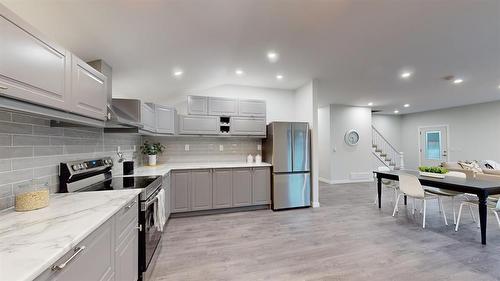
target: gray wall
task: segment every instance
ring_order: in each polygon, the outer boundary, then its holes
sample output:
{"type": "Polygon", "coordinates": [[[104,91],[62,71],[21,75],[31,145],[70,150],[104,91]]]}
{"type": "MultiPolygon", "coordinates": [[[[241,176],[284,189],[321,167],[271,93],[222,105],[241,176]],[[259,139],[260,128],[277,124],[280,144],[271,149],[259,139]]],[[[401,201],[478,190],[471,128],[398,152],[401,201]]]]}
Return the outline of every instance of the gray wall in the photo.
{"type": "Polygon", "coordinates": [[[401,137],[402,149],[405,154],[405,163],[407,168],[416,168],[418,164],[418,126],[449,125],[449,161],[466,160],[480,160],[491,159],[500,162],[500,102],[491,102],[489,103],[472,105],[461,107],[404,115],[401,120],[401,137]]]}
{"type": "Polygon", "coordinates": [[[261,145],[261,139],[249,138],[232,138],[210,137],[150,137],[148,136],[143,139],[152,142],[159,142],[165,145],[166,149],[164,153],[158,156],[158,165],[167,162],[176,163],[183,162],[187,163],[210,162],[245,162],[248,154],[256,155],[262,153],[258,149],[258,145],[261,145]],[[189,151],[185,151],[185,144],[189,145],[189,151]],[[221,144],[223,147],[223,151],[219,150],[221,144]]]}
{"type": "Polygon", "coordinates": [[[401,122],[402,117],[399,115],[382,115],[372,114],[372,124],[397,150],[401,150],[401,126],[402,120],[401,122]]]}
{"type": "Polygon", "coordinates": [[[330,106],[318,108],[318,134],[319,156],[319,176],[321,181],[330,182],[331,180],[331,166],[332,148],[331,141],[330,118],[330,106]]]}
{"type": "MultiPolygon", "coordinates": [[[[60,162],[104,156],[112,156],[116,159],[116,150],[118,145],[129,160],[135,157],[134,146],[140,145],[140,137],[132,135],[122,135],[104,134],[102,129],[90,128],[53,128],[49,126],[49,120],[32,116],[0,111],[0,209],[4,209],[13,205],[14,201],[13,196],[20,187],[34,180],[38,183],[48,184],[52,192],[57,191],[58,181],[58,167],[60,162]]],[[[114,169],[118,171],[122,170],[122,165],[116,165],[114,169]]]]}

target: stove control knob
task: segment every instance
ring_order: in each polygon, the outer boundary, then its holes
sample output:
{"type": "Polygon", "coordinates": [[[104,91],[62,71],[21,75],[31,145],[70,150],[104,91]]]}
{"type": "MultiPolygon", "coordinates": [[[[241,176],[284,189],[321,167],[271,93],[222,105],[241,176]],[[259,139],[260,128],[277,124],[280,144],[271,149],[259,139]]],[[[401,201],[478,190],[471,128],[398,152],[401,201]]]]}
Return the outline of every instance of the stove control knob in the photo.
{"type": "Polygon", "coordinates": [[[79,169],[78,165],[72,165],[72,169],[75,171],[79,170],[79,169]]]}
{"type": "Polygon", "coordinates": [[[86,163],[82,164],[83,166],[83,168],[88,168],[88,164],[86,163]]]}

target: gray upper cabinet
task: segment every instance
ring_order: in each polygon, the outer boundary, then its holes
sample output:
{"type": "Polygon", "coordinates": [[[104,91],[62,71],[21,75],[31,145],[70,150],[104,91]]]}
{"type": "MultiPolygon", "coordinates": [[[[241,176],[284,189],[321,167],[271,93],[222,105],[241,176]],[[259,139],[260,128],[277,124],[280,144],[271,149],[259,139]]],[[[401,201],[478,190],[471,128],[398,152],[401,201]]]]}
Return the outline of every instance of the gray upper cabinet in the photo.
{"type": "Polygon", "coordinates": [[[252,202],[254,205],[267,204],[271,203],[270,195],[271,197],[270,178],[271,180],[270,173],[270,167],[259,167],[257,168],[253,168],[252,181],[252,202]]]}
{"type": "Polygon", "coordinates": [[[266,115],[266,102],[262,100],[250,100],[240,99],[238,103],[238,116],[259,117],[265,117],[266,115]]]}
{"type": "Polygon", "coordinates": [[[177,114],[175,108],[170,106],[166,106],[155,104],[156,126],[156,132],[164,134],[176,134],[176,118],[177,114]]]}
{"type": "Polygon", "coordinates": [[[107,79],[105,75],[96,70],[85,62],[72,54],[72,86],[71,97],[72,111],[79,114],[101,120],[105,120],[107,111],[106,109],[107,101],[107,79]]]}
{"type": "Polygon", "coordinates": [[[154,132],[156,131],[156,122],[155,109],[155,105],[150,103],[142,103],[141,110],[141,121],[143,125],[143,129],[147,131],[154,132]]]}
{"type": "Polygon", "coordinates": [[[231,127],[230,131],[231,135],[245,135],[266,136],[266,122],[264,118],[240,117],[231,117],[231,127]]]}
{"type": "Polygon", "coordinates": [[[191,134],[214,135],[219,133],[218,123],[219,125],[219,119],[217,116],[213,116],[179,115],[179,134],[191,134]]]}
{"type": "Polygon", "coordinates": [[[64,110],[70,110],[69,99],[71,80],[70,74],[71,62],[71,56],[68,51],[50,41],[43,39],[41,35],[11,12],[0,5],[0,94],[33,103],[64,110]]]}
{"type": "Polygon", "coordinates": [[[171,196],[171,208],[172,212],[183,212],[191,210],[190,209],[189,191],[190,171],[173,171],[171,174],[171,183],[172,187],[171,196]]]}
{"type": "Polygon", "coordinates": [[[233,169],[233,206],[238,207],[243,206],[247,206],[252,204],[252,174],[251,169],[245,168],[239,169],[233,169]]]}
{"type": "Polygon", "coordinates": [[[200,96],[188,96],[187,103],[187,113],[190,115],[207,115],[208,113],[208,97],[200,96]]]}
{"type": "Polygon", "coordinates": [[[229,98],[213,97],[209,97],[208,100],[208,114],[210,115],[223,116],[234,116],[238,114],[238,100],[229,98]]]}
{"type": "Polygon", "coordinates": [[[213,169],[213,209],[220,208],[228,208],[232,206],[232,191],[233,187],[232,176],[232,169],[213,169]]]}
{"type": "Polygon", "coordinates": [[[190,184],[191,200],[191,210],[195,211],[198,210],[206,210],[212,208],[212,172],[209,168],[205,170],[195,170],[191,171],[191,180],[190,184]]]}

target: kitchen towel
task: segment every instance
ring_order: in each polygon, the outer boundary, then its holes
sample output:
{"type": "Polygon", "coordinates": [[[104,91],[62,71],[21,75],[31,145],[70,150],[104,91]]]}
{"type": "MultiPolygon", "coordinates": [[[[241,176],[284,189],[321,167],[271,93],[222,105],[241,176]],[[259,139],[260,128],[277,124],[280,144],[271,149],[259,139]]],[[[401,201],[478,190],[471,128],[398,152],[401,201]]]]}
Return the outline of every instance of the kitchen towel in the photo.
{"type": "Polygon", "coordinates": [[[164,189],[161,189],[156,196],[156,200],[154,204],[154,217],[153,215],[154,220],[154,224],[155,228],[163,233],[163,229],[166,222],[165,198],[165,193],[164,189]]]}

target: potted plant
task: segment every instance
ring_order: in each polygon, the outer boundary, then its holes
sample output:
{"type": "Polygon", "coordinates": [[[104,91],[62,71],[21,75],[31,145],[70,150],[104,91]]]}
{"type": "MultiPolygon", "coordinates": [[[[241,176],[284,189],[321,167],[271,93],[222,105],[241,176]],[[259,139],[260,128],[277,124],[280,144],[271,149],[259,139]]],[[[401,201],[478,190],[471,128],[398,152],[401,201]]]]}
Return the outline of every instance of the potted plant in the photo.
{"type": "Polygon", "coordinates": [[[157,162],[157,155],[163,152],[165,148],[161,143],[153,143],[151,144],[147,141],[145,141],[143,145],[144,146],[139,147],[141,148],[142,155],[143,154],[148,156],[148,165],[151,166],[155,166],[157,162]]]}
{"type": "Polygon", "coordinates": [[[421,166],[419,167],[420,175],[423,176],[438,178],[444,178],[446,173],[448,173],[448,170],[442,167],[433,167],[425,166],[421,166]]]}

